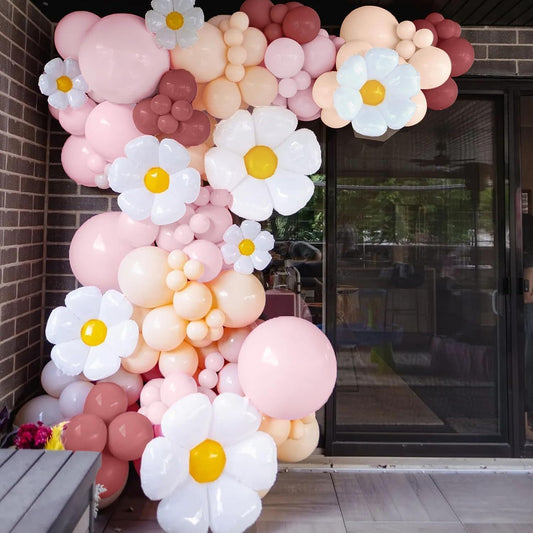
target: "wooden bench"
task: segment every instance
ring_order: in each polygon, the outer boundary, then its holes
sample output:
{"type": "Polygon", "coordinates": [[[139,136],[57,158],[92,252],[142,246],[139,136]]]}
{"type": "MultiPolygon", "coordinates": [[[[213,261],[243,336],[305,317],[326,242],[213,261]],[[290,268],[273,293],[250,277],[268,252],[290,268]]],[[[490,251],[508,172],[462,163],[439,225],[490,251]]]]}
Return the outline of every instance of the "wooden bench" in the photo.
{"type": "Polygon", "coordinates": [[[85,452],[0,449],[0,533],[80,533],[93,532],[94,488],[96,474],[101,464],[100,454],[93,452],[85,452]]]}

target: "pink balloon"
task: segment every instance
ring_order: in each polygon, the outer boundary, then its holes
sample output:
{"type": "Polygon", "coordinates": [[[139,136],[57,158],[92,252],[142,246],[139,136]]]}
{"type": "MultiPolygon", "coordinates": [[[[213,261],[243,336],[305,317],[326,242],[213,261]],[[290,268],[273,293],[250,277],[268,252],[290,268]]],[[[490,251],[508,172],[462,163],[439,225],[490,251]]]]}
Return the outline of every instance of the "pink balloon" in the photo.
{"type": "Polygon", "coordinates": [[[239,355],[238,368],[239,380],[245,394],[262,413],[273,418],[294,420],[301,418],[317,410],[326,402],[332,391],[335,384],[337,369],[335,353],[326,336],[313,324],[303,319],[295,317],[278,317],[266,321],[255,328],[244,341],[239,355]]]}
{"type": "Polygon", "coordinates": [[[320,116],[321,108],[314,102],[312,95],[312,87],[299,91],[292,97],[288,99],[288,108],[296,114],[299,120],[306,121],[314,120],[320,116]]]}
{"type": "Polygon", "coordinates": [[[223,261],[222,253],[216,244],[206,240],[195,240],[183,248],[183,250],[191,259],[195,259],[201,262],[204,266],[204,274],[197,280],[201,282],[207,282],[216,278],[222,269],[223,261]]]}
{"type": "Polygon", "coordinates": [[[218,381],[217,390],[219,394],[226,392],[231,392],[239,395],[244,397],[244,393],[239,381],[238,370],[238,365],[235,363],[227,363],[224,367],[218,374],[218,381]]]}
{"type": "Polygon", "coordinates": [[[264,59],[265,65],[269,71],[279,78],[290,78],[299,72],[302,68],[304,64],[304,51],[301,45],[292,39],[283,37],[275,40],[269,44],[266,50],[264,59]]]}
{"type": "Polygon", "coordinates": [[[107,100],[114,103],[133,104],[154,93],[161,77],[169,69],[170,61],[168,50],[158,47],[152,34],[146,29],[144,19],[133,14],[119,13],[104,17],[93,25],[85,36],[79,50],[79,63],[82,74],[91,89],[107,100]]]}
{"type": "Polygon", "coordinates": [[[69,254],[70,265],[75,276],[82,285],[95,285],[103,291],[111,289],[120,290],[118,280],[118,270],[121,260],[134,248],[128,242],[120,238],[118,230],[118,224],[121,214],[120,212],[107,212],[93,216],[80,226],[76,232],[71,242],[69,254]]]}
{"type": "Polygon", "coordinates": [[[54,34],[54,44],[60,56],[65,59],[69,57],[71,58],[78,59],[79,50],[81,43],[89,29],[100,20],[99,16],[91,12],[85,11],[76,11],[66,15],[58,22],[54,34]]]}
{"type": "Polygon", "coordinates": [[[193,377],[181,372],[177,372],[171,374],[164,379],[160,389],[161,401],[170,407],[173,403],[187,395],[197,392],[197,384],[193,377]]]}
{"type": "Polygon", "coordinates": [[[97,153],[110,162],[119,157],[124,156],[124,146],[131,140],[143,134],[136,127],[133,120],[133,108],[128,105],[115,104],[110,102],[102,102],[95,107],[88,116],[85,128],[85,133],[87,140],[97,153]]]}
{"type": "MultiPolygon", "coordinates": [[[[210,204],[199,207],[195,210],[196,214],[200,214],[208,218],[210,222],[209,228],[206,231],[197,233],[197,238],[210,241],[214,243],[218,243],[222,241],[224,232],[233,224],[232,216],[228,208],[224,205],[217,205],[210,204]]],[[[210,201],[214,202],[216,201],[213,197],[210,201]]]]}
{"type": "Polygon", "coordinates": [[[219,351],[228,362],[237,362],[238,360],[240,350],[246,338],[252,330],[251,326],[241,328],[224,328],[224,334],[217,342],[217,346],[219,351]]]}
{"type": "Polygon", "coordinates": [[[88,117],[92,110],[96,107],[96,103],[89,98],[81,107],[75,108],[70,107],[70,106],[63,110],[58,110],[58,119],[62,127],[69,133],[73,135],[83,136],[85,133],[85,126],[88,117]]]}
{"type": "Polygon", "coordinates": [[[121,213],[118,223],[118,229],[120,238],[125,240],[133,247],[138,247],[151,245],[154,242],[159,231],[159,227],[152,223],[150,219],[139,221],[134,220],[125,213],[121,213]]]}
{"type": "Polygon", "coordinates": [[[140,396],[140,402],[141,408],[148,406],[156,402],[161,401],[161,395],[160,390],[164,380],[163,378],[155,378],[148,381],[144,386],[141,391],[140,396]]]}
{"type": "Polygon", "coordinates": [[[107,162],[95,152],[84,136],[79,136],[71,135],[64,143],[61,154],[61,161],[64,171],[72,180],[81,185],[92,187],[96,186],[95,177],[100,166],[102,173],[107,162]]]}
{"type": "Polygon", "coordinates": [[[304,53],[304,60],[303,69],[309,73],[312,78],[316,78],[325,72],[333,70],[335,64],[336,52],[335,45],[325,30],[321,30],[316,38],[302,46],[304,53]]]}

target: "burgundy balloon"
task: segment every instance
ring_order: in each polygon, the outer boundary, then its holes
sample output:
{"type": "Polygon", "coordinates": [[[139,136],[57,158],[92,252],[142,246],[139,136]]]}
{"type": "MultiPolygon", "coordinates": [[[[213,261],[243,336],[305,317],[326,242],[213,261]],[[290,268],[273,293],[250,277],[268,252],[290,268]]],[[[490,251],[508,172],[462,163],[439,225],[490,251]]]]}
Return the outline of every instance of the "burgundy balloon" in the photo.
{"type": "Polygon", "coordinates": [[[90,391],[85,401],[84,408],[84,413],[94,415],[100,418],[106,423],[108,423],[119,414],[126,411],[128,404],[128,399],[126,394],[120,386],[114,383],[108,382],[102,382],[96,384],[90,391]]]}
{"type": "Polygon", "coordinates": [[[449,39],[453,37],[459,37],[461,32],[461,28],[459,24],[451,19],[446,19],[436,25],[435,27],[439,38],[439,43],[441,39],[442,40],[449,39]]]}
{"type": "Polygon", "coordinates": [[[320,29],[321,23],[318,13],[313,9],[307,6],[298,6],[288,12],[283,21],[282,28],[285,36],[294,40],[301,44],[309,42],[316,38],[320,29]]]}
{"type": "Polygon", "coordinates": [[[431,30],[433,34],[433,38],[432,45],[435,46],[438,41],[438,35],[434,25],[430,22],[424,19],[417,19],[412,21],[415,24],[416,30],[425,29],[429,29],[431,30]]]}
{"type": "Polygon", "coordinates": [[[294,1],[290,1],[285,4],[289,10],[293,9],[297,7],[300,7],[304,5],[300,2],[294,1]]]}
{"type": "Polygon", "coordinates": [[[172,116],[178,121],[187,121],[192,117],[193,113],[193,108],[190,102],[183,100],[177,100],[172,104],[171,111],[172,116]]]}
{"type": "Polygon", "coordinates": [[[274,4],[269,0],[245,0],[239,9],[249,16],[249,26],[261,29],[265,28],[271,21],[270,15],[270,11],[274,4]]]}
{"type": "Polygon", "coordinates": [[[159,130],[164,134],[169,135],[173,134],[177,130],[179,122],[170,114],[166,114],[159,117],[157,122],[159,130]]]}
{"type": "Polygon", "coordinates": [[[436,88],[424,90],[423,91],[426,98],[428,108],[434,110],[442,110],[448,108],[456,101],[458,93],[458,87],[454,79],[450,77],[444,84],[436,88]]]}
{"type": "Polygon", "coordinates": [[[452,64],[451,75],[453,77],[459,76],[467,72],[473,64],[475,56],[473,46],[466,39],[459,37],[455,37],[439,42],[439,47],[449,55],[452,64]]]}
{"type": "Polygon", "coordinates": [[[114,457],[107,451],[101,455],[101,466],[96,475],[96,482],[102,485],[106,490],[99,495],[102,497],[107,498],[122,490],[127,480],[129,469],[129,464],[127,461],[118,459],[114,457]]]}
{"type": "Polygon", "coordinates": [[[270,23],[262,30],[269,43],[279,38],[283,37],[283,31],[281,25],[277,23],[270,23]]]}
{"type": "Polygon", "coordinates": [[[135,125],[140,132],[147,135],[157,135],[159,131],[157,124],[158,115],[153,112],[151,108],[151,98],[143,100],[136,104],[133,110],[133,118],[135,125]]]}
{"type": "Polygon", "coordinates": [[[81,414],[73,416],[64,428],[61,439],[66,450],[79,451],[90,451],[101,452],[104,450],[107,440],[107,427],[103,420],[99,417],[93,414],[81,414]]]}
{"type": "Polygon", "coordinates": [[[434,25],[435,25],[443,21],[445,18],[443,15],[437,12],[432,12],[425,17],[425,20],[429,22],[434,25]]]}
{"type": "Polygon", "coordinates": [[[168,95],[162,94],[156,94],[151,100],[151,110],[158,115],[164,115],[170,113],[172,104],[172,102],[168,95]]]}
{"type": "Polygon", "coordinates": [[[271,8],[270,13],[271,21],[276,23],[281,24],[283,20],[289,9],[286,4],[276,4],[271,8]]]}
{"type": "Polygon", "coordinates": [[[159,85],[159,93],[168,96],[172,101],[181,100],[193,101],[197,92],[197,86],[193,75],[185,69],[174,69],[165,73],[161,78],[159,85]]]}
{"type": "Polygon", "coordinates": [[[190,119],[186,121],[180,122],[177,130],[169,136],[186,147],[198,145],[202,143],[209,137],[211,125],[208,116],[204,113],[195,109],[190,119]]]}

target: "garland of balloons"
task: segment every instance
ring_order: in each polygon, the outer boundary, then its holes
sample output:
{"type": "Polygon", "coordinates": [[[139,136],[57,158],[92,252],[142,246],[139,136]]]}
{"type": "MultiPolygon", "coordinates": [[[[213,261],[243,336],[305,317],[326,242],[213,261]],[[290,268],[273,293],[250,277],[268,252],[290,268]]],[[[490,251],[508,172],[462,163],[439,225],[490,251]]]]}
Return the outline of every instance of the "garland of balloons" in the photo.
{"type": "Polygon", "coordinates": [[[127,480],[128,461],[134,461],[146,496],[160,501],[157,516],[163,530],[212,531],[242,531],[255,522],[261,511],[261,498],[275,482],[278,461],[302,461],[315,450],[320,432],[314,413],[329,399],[337,376],[334,349],[319,328],[298,317],[283,317],[261,321],[266,292],[253,272],[267,267],[275,239],[259,224],[273,214],[290,215],[305,207],[315,189],[310,177],[321,166],[321,150],[315,135],[297,122],[318,119],[334,129],[350,124],[357,135],[375,138],[421,121],[428,108],[438,110],[451,106],[458,94],[453,78],[466,72],[474,62],[473,47],[460,36],[461,26],[435,12],[420,20],[398,22],[388,10],[370,5],[354,9],[341,23],[339,36],[327,34],[316,11],[298,2],[273,5],[270,0],[245,0],[238,13],[217,16],[206,22],[194,0],[153,0],[145,18],[123,13],[102,17],[83,11],[72,12],[58,22],[53,40],[60,56],[47,63],[38,83],[51,112],[70,135],[62,148],[61,161],[66,174],[78,184],[116,191],[121,212],[98,213],[79,227],[71,241],[69,257],[72,271],[82,286],[66,295],[65,304],[53,310],[46,325],[46,337],[53,345],[50,362],[43,368],[41,380],[46,395],[32,399],[17,413],[18,424],[41,418],[48,424],[68,420],[61,438],[66,449],[100,451],[103,458],[97,480],[104,488],[102,504],[107,505],[119,496],[127,480]],[[233,214],[244,220],[234,224],[233,214]]]}

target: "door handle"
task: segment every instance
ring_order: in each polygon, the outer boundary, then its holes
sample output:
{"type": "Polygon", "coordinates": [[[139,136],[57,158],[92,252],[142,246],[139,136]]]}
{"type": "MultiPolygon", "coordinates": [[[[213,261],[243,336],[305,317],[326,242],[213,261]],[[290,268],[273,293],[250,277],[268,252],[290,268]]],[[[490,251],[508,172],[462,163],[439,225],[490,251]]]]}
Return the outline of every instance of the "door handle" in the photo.
{"type": "Polygon", "coordinates": [[[499,315],[498,305],[498,301],[497,299],[498,295],[498,291],[497,290],[493,290],[491,294],[491,303],[492,311],[495,315],[499,315]]]}

